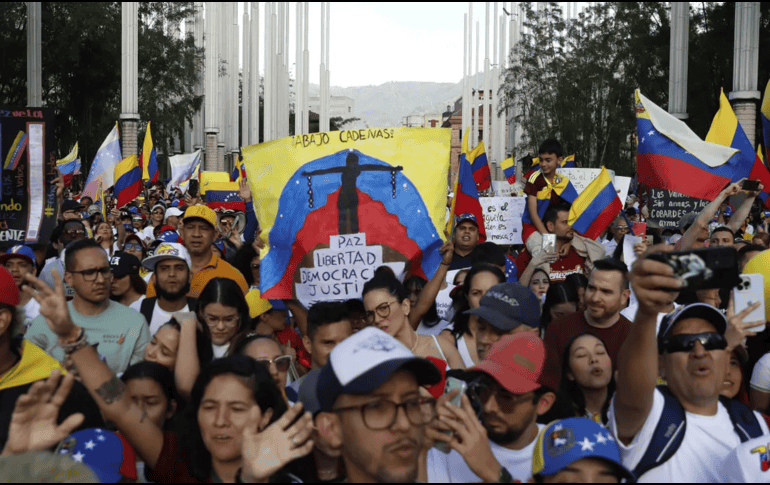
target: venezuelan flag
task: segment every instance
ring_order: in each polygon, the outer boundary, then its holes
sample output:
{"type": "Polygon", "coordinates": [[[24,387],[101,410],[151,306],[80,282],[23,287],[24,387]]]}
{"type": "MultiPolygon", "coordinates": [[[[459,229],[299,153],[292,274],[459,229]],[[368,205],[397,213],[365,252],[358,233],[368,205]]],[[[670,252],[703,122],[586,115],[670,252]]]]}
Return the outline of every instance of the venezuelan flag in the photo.
{"type": "MultiPolygon", "coordinates": [[[[764,144],[766,152],[766,154],[770,154],[768,147],[770,146],[770,81],[768,81],[762,103],[760,113],[762,124],[764,144]]],[[[764,160],[770,160],[770,155],[766,155],[764,160]]]]}
{"type": "Polygon", "coordinates": [[[26,133],[20,130],[10,148],[3,166],[3,170],[15,170],[19,162],[28,143],[28,137],[26,133]]]}
{"type": "Polygon", "coordinates": [[[764,186],[763,192],[759,196],[767,208],[770,203],[768,197],[770,193],[770,172],[755,152],[751,143],[738,121],[727,98],[722,90],[720,94],[720,108],[713,120],[705,141],[738,149],[740,153],[735,156],[739,158],[739,165],[745,171],[734,176],[733,180],[744,176],[750,180],[759,180],[764,186]]]}
{"type": "Polygon", "coordinates": [[[487,190],[491,184],[491,176],[486,153],[483,141],[482,141],[469,153],[467,155],[467,160],[470,165],[475,183],[478,191],[487,190]]]}
{"type": "Polygon", "coordinates": [[[114,176],[115,184],[114,191],[116,202],[116,208],[119,209],[135,199],[141,193],[143,188],[142,179],[142,173],[138,163],[137,155],[133,154],[119,162],[115,169],[114,176]]]}
{"type": "Polygon", "coordinates": [[[65,186],[70,186],[74,175],[80,173],[81,163],[78,157],[78,145],[77,141],[75,145],[67,156],[60,160],[57,160],[56,164],[59,171],[62,175],[64,180],[65,186]]]}
{"type": "Polygon", "coordinates": [[[509,184],[514,184],[516,181],[516,169],[514,161],[512,156],[501,162],[501,166],[509,184]]]}
{"type": "Polygon", "coordinates": [[[239,180],[240,176],[240,172],[239,168],[236,164],[230,174],[230,182],[236,182],[239,180]]]}
{"type": "Polygon", "coordinates": [[[479,243],[486,241],[486,234],[484,225],[483,212],[479,200],[476,182],[473,177],[470,163],[461,156],[458,177],[454,187],[454,194],[451,205],[450,216],[450,220],[447,225],[447,232],[452,233],[454,229],[454,221],[456,216],[467,213],[471,213],[475,216],[479,226],[479,243]]]}
{"type": "Polygon", "coordinates": [[[613,185],[608,171],[604,166],[598,177],[574,200],[569,213],[568,223],[579,233],[587,238],[595,240],[612,222],[622,210],[622,204],[613,185]]]}
{"type": "Polygon", "coordinates": [[[561,165],[562,168],[574,168],[576,167],[575,160],[575,153],[564,158],[561,165]]]}
{"type": "Polygon", "coordinates": [[[206,205],[213,209],[227,209],[245,212],[245,203],[239,194],[239,184],[235,182],[212,182],[207,185],[205,195],[206,201],[206,205]]]}
{"type": "Polygon", "coordinates": [[[100,187],[97,193],[97,203],[99,204],[101,215],[102,213],[103,220],[107,221],[106,220],[106,214],[107,214],[103,191],[101,187],[100,187]]]}
{"type": "Polygon", "coordinates": [[[141,162],[142,172],[142,180],[149,181],[153,183],[158,182],[159,174],[156,152],[152,139],[151,134],[150,122],[148,122],[147,128],[143,145],[141,162]]]}
{"type": "MultiPolygon", "coordinates": [[[[578,196],[577,192],[568,177],[558,173],[555,174],[555,183],[551,184],[546,180],[548,185],[540,190],[537,194],[537,202],[538,216],[542,219],[546,211],[550,201],[552,192],[554,192],[566,202],[572,204],[578,196]]],[[[527,209],[525,209],[522,218],[522,222],[528,224],[534,224],[527,209]]],[[[534,183],[537,178],[542,173],[538,169],[529,176],[528,181],[534,183]]]]}

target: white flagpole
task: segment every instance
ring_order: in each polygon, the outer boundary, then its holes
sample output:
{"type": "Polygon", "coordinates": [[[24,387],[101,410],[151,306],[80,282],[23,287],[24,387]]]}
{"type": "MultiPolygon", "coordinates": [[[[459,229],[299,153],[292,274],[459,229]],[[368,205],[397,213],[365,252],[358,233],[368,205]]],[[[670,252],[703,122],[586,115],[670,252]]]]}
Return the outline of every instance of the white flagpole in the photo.
{"type": "Polygon", "coordinates": [[[301,134],[302,120],[302,113],[299,108],[301,106],[302,98],[303,77],[301,57],[302,47],[302,3],[298,2],[296,5],[295,18],[296,25],[295,30],[295,79],[294,84],[295,100],[294,113],[294,135],[301,134]]]}
{"type": "Polygon", "coordinates": [[[464,31],[463,54],[463,86],[462,107],[461,111],[462,115],[461,132],[460,137],[465,136],[466,127],[468,122],[468,105],[467,92],[468,78],[467,74],[468,56],[468,15],[467,12],[464,16],[464,31]]]}
{"type": "Polygon", "coordinates": [[[478,87],[479,66],[480,36],[480,24],[477,20],[476,25],[476,46],[475,71],[473,84],[476,92],[473,94],[474,104],[474,109],[475,113],[473,117],[473,126],[472,135],[469,141],[469,148],[474,148],[478,143],[479,122],[480,115],[479,111],[480,107],[480,95],[478,87]]]}
{"type": "Polygon", "coordinates": [[[303,81],[304,85],[303,90],[304,95],[303,104],[301,108],[303,112],[303,123],[302,130],[303,134],[309,133],[309,51],[308,47],[309,31],[309,2],[304,2],[304,33],[303,40],[304,44],[303,49],[303,71],[305,74],[303,81]]]}
{"type": "Polygon", "coordinates": [[[489,74],[490,66],[489,52],[490,48],[490,2],[486,2],[485,15],[485,48],[484,71],[484,79],[483,77],[484,86],[483,93],[481,97],[481,102],[483,106],[483,123],[482,127],[483,133],[483,139],[485,150],[489,151],[490,111],[489,99],[490,83],[490,78],[489,74]]]}
{"type": "Polygon", "coordinates": [[[250,51],[251,43],[250,28],[249,7],[247,2],[244,6],[243,21],[243,43],[242,62],[241,113],[241,144],[244,146],[249,146],[249,128],[250,118],[249,114],[251,105],[250,102],[250,96],[251,92],[250,85],[251,80],[250,75],[250,51]]]}
{"type": "Polygon", "coordinates": [[[260,99],[259,99],[261,79],[259,68],[259,37],[260,33],[259,24],[259,2],[252,2],[251,27],[250,31],[251,37],[250,55],[249,59],[250,67],[250,94],[249,99],[250,103],[249,114],[249,145],[258,144],[259,140],[260,112],[260,99]]]}

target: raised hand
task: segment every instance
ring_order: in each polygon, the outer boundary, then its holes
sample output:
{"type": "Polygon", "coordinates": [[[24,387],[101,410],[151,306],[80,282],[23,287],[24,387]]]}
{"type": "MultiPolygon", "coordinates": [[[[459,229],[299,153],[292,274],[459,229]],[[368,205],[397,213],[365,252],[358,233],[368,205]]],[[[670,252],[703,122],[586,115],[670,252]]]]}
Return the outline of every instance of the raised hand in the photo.
{"type": "MultiPolygon", "coordinates": [[[[675,299],[682,287],[682,281],[675,277],[673,269],[670,265],[643,256],[635,261],[629,274],[629,279],[639,305],[639,311],[648,314],[656,315],[667,310],[675,299]]],[[[659,248],[654,245],[653,250],[659,248]]]]}
{"type": "Polygon", "coordinates": [[[239,187],[239,195],[244,202],[248,202],[252,201],[252,194],[248,183],[246,179],[241,179],[239,187]]]}
{"type": "Polygon", "coordinates": [[[68,374],[62,380],[60,371],[56,368],[47,380],[35,382],[28,391],[17,399],[8,430],[8,438],[3,454],[14,454],[34,450],[45,450],[53,447],[76,429],[84,420],[84,416],[81,412],[71,415],[60,424],[57,424],[58,415],[61,407],[73,386],[75,380],[73,374],[68,374]]]}
{"type": "Polygon", "coordinates": [[[760,302],[757,302],[743,310],[743,311],[735,315],[733,297],[731,292],[727,313],[728,323],[725,335],[728,345],[727,350],[731,350],[742,344],[743,340],[747,337],[757,335],[753,332],[747,330],[759,326],[765,325],[765,321],[744,322],[745,317],[760,306],[760,302]]]}
{"type": "Polygon", "coordinates": [[[449,234],[445,228],[444,233],[446,238],[446,242],[442,246],[439,251],[442,256],[442,264],[451,265],[453,259],[454,251],[454,245],[452,239],[449,234]]]}
{"type": "Polygon", "coordinates": [[[56,288],[52,290],[47,284],[31,274],[25,275],[24,280],[26,284],[21,288],[24,294],[33,298],[40,304],[40,314],[46,318],[50,329],[58,336],[70,340],[74,340],[77,336],[80,329],[75,325],[70,316],[65,295],[63,283],[55,269],[52,273],[56,288]]]}
{"type": "Polygon", "coordinates": [[[303,406],[299,403],[290,409],[278,420],[262,431],[258,430],[259,409],[256,405],[252,408],[248,425],[244,428],[242,447],[242,477],[245,482],[256,482],[268,479],[288,463],[309,453],[313,448],[313,442],[310,438],[313,428],[313,421],[310,413],[302,414],[303,406]]]}

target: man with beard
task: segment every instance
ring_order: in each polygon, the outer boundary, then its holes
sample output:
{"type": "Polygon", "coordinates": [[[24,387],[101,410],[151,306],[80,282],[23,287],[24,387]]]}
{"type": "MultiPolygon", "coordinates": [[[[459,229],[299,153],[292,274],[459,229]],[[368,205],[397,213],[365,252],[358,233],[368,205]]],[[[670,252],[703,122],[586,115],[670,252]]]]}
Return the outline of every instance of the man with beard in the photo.
{"type": "Polygon", "coordinates": [[[455,217],[454,246],[454,250],[453,259],[449,269],[454,270],[470,267],[472,263],[470,256],[472,251],[477,245],[479,238],[479,226],[475,215],[469,213],[465,213],[455,217]]]}
{"type": "Polygon", "coordinates": [[[537,419],[551,408],[556,398],[553,391],[542,385],[541,379],[545,356],[545,348],[537,336],[528,332],[507,336],[493,345],[485,360],[467,372],[476,377],[470,383],[468,392],[462,396],[461,406],[456,406],[442,399],[437,409],[438,418],[435,425],[428,428],[426,434],[429,439],[445,442],[452,450],[448,455],[434,448],[427,452],[427,476],[430,483],[454,482],[458,483],[477,482],[526,482],[532,475],[532,458],[538,434],[544,426],[537,423],[537,419]],[[468,396],[474,400],[480,410],[480,422],[468,396]]]}
{"type": "Polygon", "coordinates": [[[546,330],[544,340],[547,356],[544,372],[544,383],[557,389],[561,379],[561,367],[565,350],[571,339],[579,334],[590,333],[603,341],[615,369],[620,348],[629,333],[630,321],[620,313],[626,307],[630,294],[627,268],[625,264],[611,258],[595,261],[585,294],[586,311],[569,315],[551,323],[546,330]]]}
{"type": "MultiPolygon", "coordinates": [[[[65,266],[64,281],[74,289],[75,297],[68,305],[72,319],[83,331],[89,342],[98,345],[98,351],[112,371],[119,375],[131,365],[143,360],[145,347],[150,340],[150,335],[143,318],[139,314],[125,306],[110,300],[112,273],[105,251],[93,240],[88,239],[74,242],[68,246],[65,255],[65,266]]],[[[32,323],[25,338],[44,350],[51,356],[61,362],[65,360],[64,350],[58,343],[58,337],[50,330],[46,318],[40,314],[32,323]]]]}
{"type": "Polygon", "coordinates": [[[143,260],[143,266],[152,273],[151,280],[155,286],[157,297],[150,297],[132,304],[131,308],[143,314],[149,325],[149,330],[152,335],[164,324],[168,322],[175,312],[194,312],[197,306],[197,300],[186,296],[190,289],[190,284],[192,277],[190,256],[184,246],[178,243],[162,243],[156,249],[153,255],[143,260]]]}

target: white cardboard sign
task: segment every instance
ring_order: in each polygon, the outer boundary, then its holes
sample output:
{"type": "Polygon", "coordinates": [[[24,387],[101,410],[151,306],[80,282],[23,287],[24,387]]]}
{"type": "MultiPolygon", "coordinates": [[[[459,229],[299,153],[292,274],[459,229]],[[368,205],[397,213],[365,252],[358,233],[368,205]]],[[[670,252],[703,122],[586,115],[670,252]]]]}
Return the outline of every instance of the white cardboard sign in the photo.
{"type": "Polygon", "coordinates": [[[486,233],[488,241],[503,245],[516,244],[522,244],[522,218],[526,205],[526,197],[479,197],[482,208],[486,233]]]}

